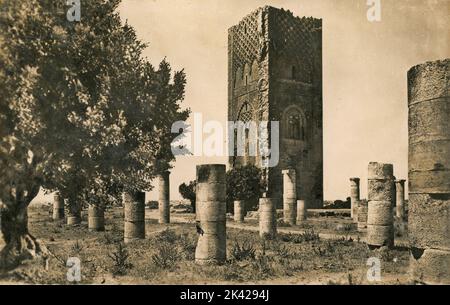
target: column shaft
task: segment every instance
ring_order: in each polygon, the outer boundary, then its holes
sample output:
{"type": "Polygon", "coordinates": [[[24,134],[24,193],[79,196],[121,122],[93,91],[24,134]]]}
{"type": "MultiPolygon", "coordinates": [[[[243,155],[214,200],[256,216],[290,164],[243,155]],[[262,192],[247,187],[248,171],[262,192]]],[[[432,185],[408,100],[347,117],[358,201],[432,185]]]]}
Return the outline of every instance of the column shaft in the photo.
{"type": "Polygon", "coordinates": [[[197,225],[200,232],[195,253],[195,261],[199,264],[218,264],[223,263],[226,259],[226,194],[225,165],[219,164],[213,164],[211,165],[198,165],[197,170],[196,203],[197,225]]]}

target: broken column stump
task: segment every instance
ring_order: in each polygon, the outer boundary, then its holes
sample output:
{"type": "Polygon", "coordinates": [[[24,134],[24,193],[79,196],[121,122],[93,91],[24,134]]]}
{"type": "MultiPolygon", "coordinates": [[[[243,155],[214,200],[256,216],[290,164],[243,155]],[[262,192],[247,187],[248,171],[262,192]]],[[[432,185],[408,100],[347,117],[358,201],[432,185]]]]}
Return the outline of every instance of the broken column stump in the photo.
{"type": "Polygon", "coordinates": [[[91,231],[103,231],[105,230],[105,226],[104,209],[103,207],[99,205],[95,205],[91,204],[88,209],[88,230],[91,231]]]}
{"type": "Polygon", "coordinates": [[[380,247],[382,246],[393,247],[394,241],[393,211],[395,196],[395,179],[393,175],[393,166],[394,165],[374,162],[370,162],[368,168],[368,203],[367,226],[367,244],[372,247],[380,247]]]}
{"type": "Polygon", "coordinates": [[[240,223],[244,222],[246,212],[245,207],[245,202],[241,200],[235,200],[234,203],[234,221],[238,223],[240,223]]]}
{"type": "Polygon", "coordinates": [[[128,243],[134,240],[141,239],[145,239],[145,192],[127,192],[123,194],[124,208],[124,242],[128,243]]]}
{"type": "Polygon", "coordinates": [[[270,239],[276,238],[277,230],[276,207],[276,200],[272,198],[259,198],[259,233],[261,238],[270,239]]]}
{"type": "Polygon", "coordinates": [[[298,225],[304,222],[307,218],[307,212],[305,200],[297,200],[297,207],[296,224],[298,225]]]}
{"type": "Polygon", "coordinates": [[[450,121],[449,75],[450,59],[429,62],[415,66],[408,71],[408,105],[409,109],[408,120],[409,145],[408,168],[409,195],[408,212],[408,234],[411,246],[410,269],[413,281],[431,284],[450,284],[450,121]]]}
{"type": "Polygon", "coordinates": [[[226,184],[225,165],[219,164],[210,164],[206,165],[198,165],[196,171],[197,180],[196,193],[196,217],[202,232],[199,236],[195,254],[195,261],[199,264],[222,264],[226,259],[226,184]]]}

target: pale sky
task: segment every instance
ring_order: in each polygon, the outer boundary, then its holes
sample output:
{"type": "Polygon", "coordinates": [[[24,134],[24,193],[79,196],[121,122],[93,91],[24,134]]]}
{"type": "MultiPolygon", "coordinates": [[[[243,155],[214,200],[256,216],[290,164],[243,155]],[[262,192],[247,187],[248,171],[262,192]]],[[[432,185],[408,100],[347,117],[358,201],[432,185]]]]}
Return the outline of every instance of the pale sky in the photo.
{"type": "MultiPolygon", "coordinates": [[[[361,196],[365,199],[367,192],[367,164],[372,161],[393,163],[396,178],[407,178],[407,83],[406,74],[409,68],[422,62],[450,57],[449,23],[450,0],[381,0],[381,22],[368,22],[366,15],[368,7],[365,0],[178,0],[123,0],[119,10],[121,17],[136,29],[138,37],[149,45],[144,54],[156,66],[165,56],[175,70],[184,69],[187,75],[186,97],[183,104],[194,112],[202,113],[204,121],[217,120],[225,123],[227,119],[227,29],[258,7],[266,5],[288,9],[298,16],[311,16],[323,19],[323,72],[324,196],[326,200],[345,199],[349,194],[349,177],[361,177],[361,196]]],[[[183,182],[195,179],[195,165],[205,163],[227,163],[226,157],[178,157],[171,175],[171,199],[179,199],[178,186],[183,182]]],[[[157,199],[156,192],[152,191],[146,199],[157,199]]]]}

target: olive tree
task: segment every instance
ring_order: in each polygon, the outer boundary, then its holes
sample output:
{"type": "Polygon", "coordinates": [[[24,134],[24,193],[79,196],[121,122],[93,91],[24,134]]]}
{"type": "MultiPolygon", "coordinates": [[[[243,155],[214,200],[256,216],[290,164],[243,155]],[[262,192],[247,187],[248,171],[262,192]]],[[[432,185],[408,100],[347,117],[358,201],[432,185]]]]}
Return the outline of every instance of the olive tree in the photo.
{"type": "Polygon", "coordinates": [[[84,1],[80,23],[67,21],[65,12],[55,8],[53,1],[26,0],[5,0],[0,3],[2,13],[0,17],[0,198],[4,205],[1,217],[1,229],[6,245],[0,253],[0,267],[15,266],[24,259],[47,255],[45,248],[28,230],[27,207],[42,188],[52,191],[57,190],[72,203],[78,204],[84,197],[99,203],[110,195],[117,199],[122,191],[143,191],[151,189],[151,181],[155,175],[157,160],[166,160],[167,165],[173,158],[164,154],[171,136],[166,128],[174,121],[186,118],[189,112],[180,110],[186,80],[184,71],[173,72],[165,59],[156,70],[141,54],[146,45],[137,38],[134,29],[122,21],[116,10],[121,0],[96,0],[84,1]]]}

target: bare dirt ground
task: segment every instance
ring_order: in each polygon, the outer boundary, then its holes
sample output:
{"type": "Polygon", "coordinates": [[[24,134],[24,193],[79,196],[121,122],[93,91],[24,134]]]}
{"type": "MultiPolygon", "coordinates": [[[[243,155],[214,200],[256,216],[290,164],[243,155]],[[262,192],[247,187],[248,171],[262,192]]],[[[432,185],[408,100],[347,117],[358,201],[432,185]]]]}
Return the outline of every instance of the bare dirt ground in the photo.
{"type": "MultiPolygon", "coordinates": [[[[15,270],[0,274],[0,283],[17,284],[31,283],[36,284],[71,284],[67,279],[68,268],[66,264],[68,257],[78,257],[81,262],[81,284],[409,284],[407,275],[408,259],[405,236],[396,236],[396,248],[391,250],[385,249],[369,250],[363,242],[364,235],[357,232],[350,219],[343,217],[324,217],[310,218],[304,225],[289,227],[280,225],[278,239],[270,241],[262,241],[258,236],[256,219],[250,219],[243,224],[236,224],[231,218],[227,223],[227,262],[220,266],[199,266],[193,261],[197,239],[193,214],[171,214],[171,225],[162,225],[157,223],[157,210],[146,210],[146,239],[134,242],[123,246],[123,212],[121,208],[108,209],[105,232],[88,232],[85,214],[83,223],[77,227],[69,227],[60,222],[51,221],[50,206],[36,207],[31,206],[29,214],[31,232],[45,243],[51,253],[48,263],[41,261],[26,262],[15,270]],[[378,257],[381,262],[381,282],[371,282],[367,281],[367,261],[368,257],[378,257]]],[[[1,248],[4,240],[0,240],[1,248]]]]}

